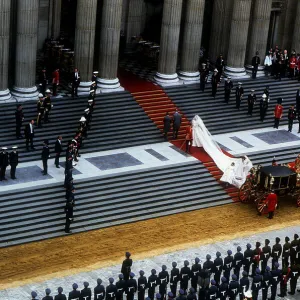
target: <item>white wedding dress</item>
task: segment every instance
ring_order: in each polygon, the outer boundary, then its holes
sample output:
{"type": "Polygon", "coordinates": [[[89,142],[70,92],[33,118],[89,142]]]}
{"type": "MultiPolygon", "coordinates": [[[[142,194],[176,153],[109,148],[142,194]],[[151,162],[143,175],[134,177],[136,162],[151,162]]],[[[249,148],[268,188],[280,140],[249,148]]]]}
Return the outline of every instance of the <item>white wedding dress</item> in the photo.
{"type": "Polygon", "coordinates": [[[211,135],[205,126],[201,118],[197,115],[192,119],[193,131],[193,146],[198,147],[203,147],[204,149],[213,160],[216,164],[219,169],[224,173],[220,180],[224,182],[227,182],[239,188],[240,188],[245,181],[248,174],[250,170],[253,166],[251,162],[247,156],[243,158],[232,158],[224,154],[219,146],[213,139],[211,135]],[[231,166],[232,162],[234,162],[234,166],[231,166]]]}

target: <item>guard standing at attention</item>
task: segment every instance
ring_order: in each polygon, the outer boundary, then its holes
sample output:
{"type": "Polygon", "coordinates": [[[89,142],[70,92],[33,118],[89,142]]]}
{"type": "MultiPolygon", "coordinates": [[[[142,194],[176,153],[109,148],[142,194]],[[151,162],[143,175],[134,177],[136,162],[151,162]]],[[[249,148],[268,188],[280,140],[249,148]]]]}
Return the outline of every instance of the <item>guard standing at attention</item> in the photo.
{"type": "Polygon", "coordinates": [[[12,148],[12,152],[9,155],[9,160],[11,168],[10,175],[12,180],[13,179],[17,179],[15,175],[16,173],[16,168],[19,162],[18,155],[17,146],[13,146],[12,148]]]}
{"type": "Polygon", "coordinates": [[[144,300],[145,298],[145,292],[147,288],[147,279],[144,275],[144,271],[142,270],[139,271],[140,277],[138,279],[138,300],[144,300]]]}
{"type": "Polygon", "coordinates": [[[236,87],[236,108],[239,109],[240,109],[240,105],[244,94],[244,90],[242,86],[242,83],[240,82],[238,82],[238,87],[236,87]]]}
{"type": "Polygon", "coordinates": [[[282,117],[283,113],[282,98],[279,98],[275,107],[274,112],[274,128],[278,129],[279,124],[280,120],[282,117]]]}
{"type": "Polygon", "coordinates": [[[47,175],[48,173],[48,160],[50,156],[50,150],[48,144],[49,146],[49,144],[48,140],[45,140],[44,143],[42,153],[43,170],[43,172],[42,170],[43,175],[47,175]]]}
{"type": "Polygon", "coordinates": [[[129,278],[129,275],[131,271],[132,263],[133,263],[131,257],[130,259],[131,255],[129,252],[126,252],[125,255],[126,259],[123,261],[121,269],[121,273],[124,275],[124,279],[126,282],[129,278]]]}
{"type": "Polygon", "coordinates": [[[216,69],[214,69],[214,72],[211,78],[212,90],[212,97],[215,98],[217,92],[217,88],[218,88],[220,82],[218,74],[218,70],[216,69]]]}
{"type": "Polygon", "coordinates": [[[6,153],[7,147],[2,147],[0,155],[0,181],[4,180],[8,180],[5,177],[6,169],[9,164],[9,157],[7,151],[6,153]]]}
{"type": "Polygon", "coordinates": [[[173,295],[176,295],[177,290],[177,286],[178,282],[180,279],[180,273],[178,267],[177,269],[177,264],[176,262],[172,262],[172,268],[170,276],[170,288],[173,295]]]}
{"type": "Polygon", "coordinates": [[[249,94],[248,97],[248,101],[247,99],[248,105],[248,112],[247,114],[251,116],[252,116],[253,109],[254,105],[256,102],[256,96],[255,92],[254,94],[255,90],[251,90],[250,96],[249,94]]]}
{"type": "Polygon", "coordinates": [[[169,282],[169,274],[165,265],[162,266],[162,271],[160,272],[158,276],[159,290],[159,294],[161,295],[162,299],[164,299],[167,291],[167,287],[169,282]]]}
{"type": "Polygon", "coordinates": [[[227,77],[227,81],[226,79],[224,88],[225,96],[225,103],[229,103],[231,92],[233,88],[233,84],[231,80],[231,77],[227,77]]]}

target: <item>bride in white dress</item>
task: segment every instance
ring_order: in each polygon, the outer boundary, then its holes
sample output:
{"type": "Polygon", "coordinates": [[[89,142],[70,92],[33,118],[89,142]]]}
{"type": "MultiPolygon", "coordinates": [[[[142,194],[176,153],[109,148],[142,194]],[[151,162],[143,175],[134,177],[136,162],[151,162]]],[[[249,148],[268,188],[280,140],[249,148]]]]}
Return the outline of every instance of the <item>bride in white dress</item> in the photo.
{"type": "Polygon", "coordinates": [[[224,173],[220,180],[231,184],[239,188],[240,188],[245,181],[249,171],[253,166],[247,155],[242,158],[232,158],[224,154],[219,146],[213,139],[211,135],[205,126],[201,118],[197,115],[192,119],[193,131],[193,146],[198,147],[203,147],[204,149],[213,160],[216,164],[219,169],[224,173]]]}

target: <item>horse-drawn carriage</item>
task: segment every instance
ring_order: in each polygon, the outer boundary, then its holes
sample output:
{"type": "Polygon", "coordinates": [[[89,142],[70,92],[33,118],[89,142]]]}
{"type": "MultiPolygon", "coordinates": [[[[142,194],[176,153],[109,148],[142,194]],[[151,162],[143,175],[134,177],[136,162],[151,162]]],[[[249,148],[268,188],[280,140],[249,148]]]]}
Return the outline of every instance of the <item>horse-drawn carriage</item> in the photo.
{"type": "Polygon", "coordinates": [[[290,196],[295,199],[298,207],[300,207],[300,184],[299,175],[292,168],[283,165],[279,166],[269,166],[263,167],[259,165],[259,166],[252,168],[248,177],[244,184],[241,187],[239,191],[239,197],[240,201],[245,203],[253,201],[256,205],[258,212],[262,214],[266,213],[268,204],[266,199],[270,191],[274,191],[278,197],[290,196]]]}

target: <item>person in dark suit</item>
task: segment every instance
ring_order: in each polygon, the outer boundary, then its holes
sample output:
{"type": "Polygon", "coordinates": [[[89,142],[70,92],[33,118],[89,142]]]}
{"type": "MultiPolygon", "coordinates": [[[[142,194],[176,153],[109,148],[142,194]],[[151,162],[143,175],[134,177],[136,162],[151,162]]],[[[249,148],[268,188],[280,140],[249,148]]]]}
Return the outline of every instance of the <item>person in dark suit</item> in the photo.
{"type": "Polygon", "coordinates": [[[88,282],[84,282],[83,285],[84,285],[84,289],[81,290],[81,298],[79,299],[87,300],[91,300],[92,294],[90,287],[89,289],[89,284],[88,282]]]}
{"type": "Polygon", "coordinates": [[[179,128],[180,130],[180,127],[182,119],[181,114],[176,110],[174,114],[173,115],[173,139],[177,139],[179,128]]]}
{"type": "Polygon", "coordinates": [[[256,102],[256,96],[255,92],[254,94],[255,90],[251,90],[251,92],[248,96],[248,101],[247,99],[248,106],[248,110],[247,114],[251,116],[252,116],[253,109],[254,105],[256,102]]]}
{"type": "Polygon", "coordinates": [[[225,94],[225,103],[229,103],[231,92],[233,88],[233,84],[231,80],[231,77],[227,77],[227,81],[226,79],[224,88],[225,94]]]}
{"type": "Polygon", "coordinates": [[[28,152],[29,150],[29,142],[32,150],[35,150],[33,143],[34,133],[34,120],[32,120],[25,126],[24,135],[25,133],[26,144],[26,148],[28,152]]]}
{"type": "Polygon", "coordinates": [[[16,167],[17,167],[19,161],[18,158],[18,153],[17,148],[19,147],[15,146],[13,148],[12,146],[12,151],[9,155],[9,160],[11,168],[10,175],[12,180],[13,179],[18,179],[15,176],[16,171],[16,167]]]}
{"type": "Polygon", "coordinates": [[[256,79],[257,71],[258,71],[258,67],[260,64],[260,57],[258,56],[259,54],[259,52],[257,51],[255,56],[252,59],[252,78],[255,79],[256,79]]]}
{"type": "Polygon", "coordinates": [[[105,297],[105,288],[102,284],[102,280],[98,278],[97,281],[97,285],[94,289],[94,300],[103,300],[105,297]]]}
{"type": "Polygon", "coordinates": [[[50,156],[50,150],[48,144],[49,146],[49,144],[48,140],[45,140],[44,143],[42,151],[42,156],[43,168],[43,172],[42,170],[43,175],[47,175],[48,165],[47,163],[50,156]]]}
{"type": "Polygon", "coordinates": [[[41,122],[44,115],[45,110],[44,103],[44,97],[42,93],[40,93],[38,97],[39,97],[39,99],[37,103],[37,121],[36,123],[38,127],[42,127],[42,126],[41,122]]]}
{"type": "Polygon", "coordinates": [[[60,287],[58,289],[58,295],[55,296],[54,300],[67,300],[66,295],[61,293],[63,292],[63,290],[63,289],[64,288],[60,287]]]}
{"type": "Polygon", "coordinates": [[[50,98],[51,92],[48,88],[48,90],[46,90],[46,96],[44,100],[44,107],[45,111],[44,118],[44,123],[48,123],[49,121],[49,115],[51,110],[53,106],[51,102],[51,96],[50,98]]]}
{"type": "Polygon", "coordinates": [[[169,132],[171,127],[171,123],[172,121],[170,115],[169,117],[169,112],[167,112],[163,120],[163,125],[164,125],[163,129],[164,135],[165,140],[168,140],[168,136],[167,138],[168,132],[169,132]]]}
{"type": "Polygon", "coordinates": [[[66,202],[65,211],[66,215],[65,232],[67,233],[71,233],[70,226],[71,222],[72,224],[73,218],[73,207],[74,205],[72,201],[68,201],[66,202]]]}
{"type": "Polygon", "coordinates": [[[24,116],[22,106],[23,105],[19,104],[18,103],[17,108],[15,112],[16,126],[16,136],[18,139],[23,137],[21,133],[21,129],[23,120],[24,120],[24,116]]]}
{"type": "Polygon", "coordinates": [[[8,180],[5,177],[6,169],[9,163],[9,159],[8,154],[6,151],[7,149],[6,147],[2,147],[0,155],[0,181],[4,180],[8,180]]]}
{"type": "Polygon", "coordinates": [[[208,75],[209,75],[209,71],[206,67],[206,64],[204,63],[202,63],[202,68],[200,70],[200,90],[204,92],[206,83],[207,83],[208,75]]]}
{"type": "Polygon", "coordinates": [[[72,286],[73,290],[69,293],[69,295],[68,299],[71,300],[80,299],[80,291],[78,291],[77,292],[78,286],[75,282],[72,286]]]}
{"type": "Polygon", "coordinates": [[[56,155],[55,158],[55,162],[56,168],[60,168],[59,164],[59,160],[62,150],[63,152],[62,141],[62,136],[58,136],[56,141],[55,144],[55,151],[56,155]]]}
{"type": "Polygon", "coordinates": [[[47,78],[46,68],[43,68],[41,72],[39,77],[40,93],[44,95],[42,96],[45,96],[45,93],[48,81],[47,78]]]}
{"type": "Polygon", "coordinates": [[[243,86],[242,88],[242,83],[240,82],[238,82],[238,87],[236,87],[236,108],[240,109],[240,105],[243,97],[244,91],[243,86]]]}
{"type": "Polygon", "coordinates": [[[54,297],[50,296],[51,290],[48,288],[45,290],[46,296],[41,299],[44,300],[53,300],[53,298],[54,297]]]}
{"type": "Polygon", "coordinates": [[[220,79],[218,75],[218,71],[219,70],[215,69],[211,79],[212,89],[212,97],[215,98],[220,81],[220,79]]]}
{"type": "Polygon", "coordinates": [[[80,84],[80,74],[77,68],[76,69],[75,67],[74,72],[72,72],[71,80],[72,84],[72,97],[78,97],[78,88],[80,84]]]}
{"type": "Polygon", "coordinates": [[[126,259],[123,261],[121,269],[121,273],[124,275],[124,280],[128,281],[127,280],[129,279],[129,275],[131,271],[131,267],[133,262],[132,263],[131,254],[128,252],[126,252],[125,255],[126,259]]]}

